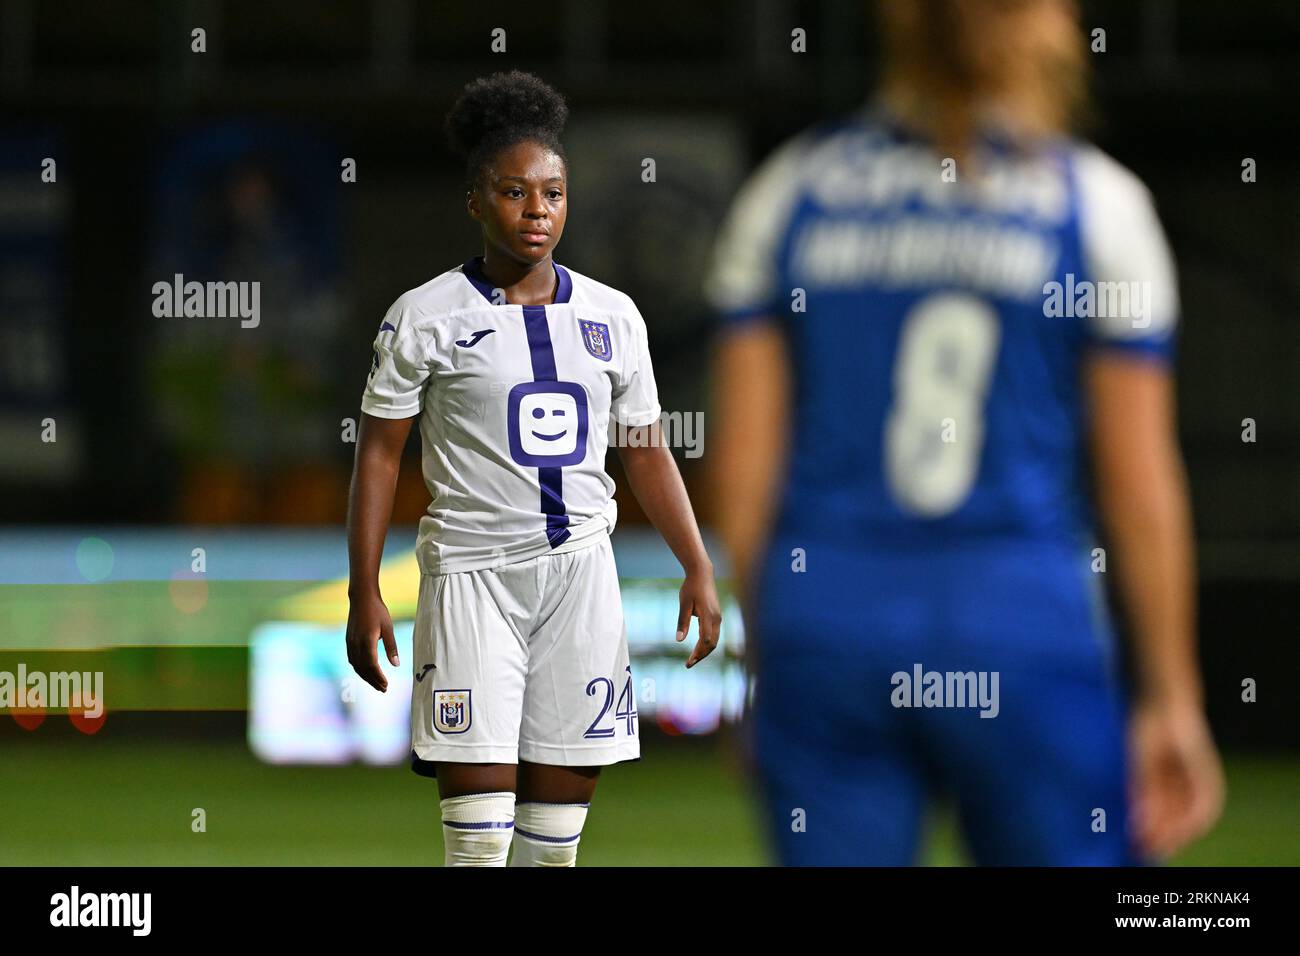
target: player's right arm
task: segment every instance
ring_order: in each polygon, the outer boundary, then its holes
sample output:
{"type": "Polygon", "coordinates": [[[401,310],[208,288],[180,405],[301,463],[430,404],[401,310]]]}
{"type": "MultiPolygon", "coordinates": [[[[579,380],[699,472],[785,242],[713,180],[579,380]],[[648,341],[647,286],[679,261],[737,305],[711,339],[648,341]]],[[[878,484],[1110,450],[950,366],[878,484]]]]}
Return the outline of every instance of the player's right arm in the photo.
{"type": "Polygon", "coordinates": [[[379,592],[379,571],[385,537],[391,517],[401,458],[413,422],[421,413],[432,361],[429,348],[416,327],[417,311],[406,294],[391,305],[375,338],[373,364],[361,402],[362,410],[348,507],[349,593],[349,617],[346,637],[349,662],[358,675],[381,692],[386,691],[387,679],[377,660],[377,642],[382,639],[390,665],[400,666],[390,614],[379,592]]]}
{"type": "Polygon", "coordinates": [[[729,558],[734,583],[744,607],[754,590],[759,563],[774,522],[785,471],[792,388],[788,347],[781,316],[789,311],[790,290],[782,287],[777,251],[803,187],[802,172],[810,137],[803,134],[785,143],[764,161],[740,189],[718,234],[706,285],[706,295],[723,322],[713,361],[711,486],[716,525],[729,558]]]}
{"type": "Polygon", "coordinates": [[[362,413],[350,491],[347,523],[349,560],[349,613],[346,636],[349,663],[360,677],[382,692],[386,691],[387,679],[377,660],[377,642],[382,639],[389,662],[395,667],[400,665],[391,617],[379,590],[379,570],[386,533],[391,517],[401,458],[414,418],[386,419],[362,413]]]}
{"type": "Polygon", "coordinates": [[[762,319],[726,331],[718,345],[714,363],[712,408],[716,424],[711,440],[714,451],[712,480],[716,527],[729,556],[735,582],[743,604],[752,595],[760,557],[774,521],[786,459],[790,395],[790,378],[784,336],[776,322],[762,319]]]}

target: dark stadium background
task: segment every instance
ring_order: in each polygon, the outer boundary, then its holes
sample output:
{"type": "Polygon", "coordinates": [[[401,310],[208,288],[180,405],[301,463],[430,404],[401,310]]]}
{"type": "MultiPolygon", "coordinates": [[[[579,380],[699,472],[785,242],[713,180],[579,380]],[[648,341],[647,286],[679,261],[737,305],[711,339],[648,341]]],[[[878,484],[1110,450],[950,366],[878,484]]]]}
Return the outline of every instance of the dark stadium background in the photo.
{"type": "MultiPolygon", "coordinates": [[[[0,0],[0,253],[7,259],[0,317],[0,542],[2,567],[21,567],[31,540],[211,526],[267,530],[341,525],[353,446],[337,439],[339,420],[356,415],[377,322],[395,296],[480,251],[440,121],[464,82],[497,69],[533,69],[564,92],[571,105],[571,220],[556,258],[632,294],[647,317],[664,409],[704,409],[711,331],[698,288],[712,231],[745,172],[783,138],[863,99],[877,60],[866,5],[845,0],[514,4],[204,0],[144,3],[0,0]],[[163,180],[186,169],[183,149],[207,133],[229,129],[257,144],[266,188],[311,210],[301,261],[323,276],[333,318],[303,382],[248,412],[263,450],[230,474],[220,448],[190,448],[182,423],[204,420],[157,370],[166,322],[151,315],[152,282],[170,278],[169,256],[220,244],[220,227],[169,214],[163,180]],[[47,414],[59,421],[59,454],[38,437],[47,414]],[[41,205],[41,229],[14,228],[29,203],[41,205]],[[39,182],[44,156],[57,157],[58,184],[39,182]],[[641,157],[657,158],[658,183],[641,183],[641,157]],[[792,28],[808,30],[808,53],[789,52],[792,28]],[[207,29],[207,53],[190,53],[190,30],[207,29]],[[357,160],[357,182],[340,183],[341,158],[357,160]],[[488,52],[495,27],[506,29],[507,53],[488,52]]],[[[1208,709],[1229,768],[1229,809],[1217,831],[1179,860],[1192,863],[1298,863],[1296,844],[1275,837],[1293,826],[1300,776],[1297,620],[1300,592],[1300,275],[1297,83],[1300,8],[1288,1],[1111,0],[1083,4],[1085,28],[1105,28],[1107,52],[1094,55],[1092,137],[1151,187],[1179,264],[1184,320],[1179,347],[1180,428],[1193,490],[1200,570],[1200,633],[1208,709]],[[1244,678],[1258,682],[1258,702],[1240,701],[1244,678]],[[1257,161],[1257,182],[1241,182],[1243,158],[1257,161]],[[1244,418],[1256,420],[1256,442],[1241,441],[1244,418]]],[[[266,767],[247,754],[242,707],[218,694],[115,714],[92,736],[53,716],[32,731],[0,718],[0,863],[429,862],[439,858],[431,785],[399,769],[266,767]],[[191,842],[189,807],[213,807],[208,843],[191,842]]],[[[606,774],[583,853],[587,863],[761,862],[765,857],[735,732],[692,738],[647,729],[644,761],[606,774]]],[[[80,608],[86,648],[104,631],[132,633],[134,591],[87,583],[61,588],[0,579],[0,666],[50,645],[50,607],[80,608]]],[[[407,534],[423,508],[417,439],[410,442],[394,523],[407,534]]],[[[191,619],[140,620],[137,645],[186,645],[191,619]]],[[[703,459],[678,458],[705,524],[715,508],[701,482],[703,459]]],[[[942,820],[927,859],[945,863],[963,858],[942,820]]],[[[620,490],[621,530],[643,523],[632,498],[620,490]]],[[[229,688],[242,688],[242,657],[224,657],[229,688]]],[[[232,321],[226,331],[243,349],[260,347],[232,321]]]]}

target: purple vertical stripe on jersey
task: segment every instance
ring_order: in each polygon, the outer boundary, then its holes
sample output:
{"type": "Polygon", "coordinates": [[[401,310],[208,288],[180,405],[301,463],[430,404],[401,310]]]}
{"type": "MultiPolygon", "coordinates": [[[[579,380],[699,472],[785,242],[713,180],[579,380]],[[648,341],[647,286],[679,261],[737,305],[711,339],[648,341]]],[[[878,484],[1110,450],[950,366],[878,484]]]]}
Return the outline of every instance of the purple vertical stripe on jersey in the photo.
{"type": "MultiPolygon", "coordinates": [[[[541,492],[541,512],[546,515],[546,522],[548,542],[553,549],[570,537],[569,520],[563,499],[563,467],[539,467],[539,481],[541,492]]],[[[534,378],[537,381],[557,381],[557,375],[553,350],[548,327],[545,305],[526,305],[522,307],[534,378]]]]}
{"type": "Polygon", "coordinates": [[[557,377],[554,356],[547,323],[545,305],[524,305],[523,314],[530,351],[533,372],[535,381],[556,381],[557,377]]]}
{"type": "Polygon", "coordinates": [[[572,533],[567,529],[570,519],[566,512],[562,494],[563,468],[558,466],[539,468],[539,481],[541,489],[541,509],[547,518],[547,535],[549,543],[553,549],[569,538],[572,533]]]}
{"type": "MultiPolygon", "coordinates": [[[[546,515],[548,542],[553,549],[570,537],[569,520],[563,500],[563,471],[561,466],[539,468],[539,481],[541,492],[541,512],[546,515]]],[[[535,381],[558,381],[555,362],[544,305],[526,305],[522,307],[533,372],[535,381]]],[[[498,304],[494,298],[495,287],[486,278],[482,270],[482,256],[475,256],[463,264],[462,271],[465,277],[490,304],[498,304]]],[[[567,270],[552,260],[553,267],[557,280],[554,302],[558,304],[570,302],[573,286],[572,278],[567,270]]]]}

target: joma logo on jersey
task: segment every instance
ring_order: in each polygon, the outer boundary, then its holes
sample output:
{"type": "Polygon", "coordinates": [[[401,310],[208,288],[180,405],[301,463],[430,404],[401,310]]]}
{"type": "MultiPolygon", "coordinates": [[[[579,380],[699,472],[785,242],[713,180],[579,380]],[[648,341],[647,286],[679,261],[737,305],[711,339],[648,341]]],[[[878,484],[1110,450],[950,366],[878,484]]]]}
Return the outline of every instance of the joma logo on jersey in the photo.
{"type": "Polygon", "coordinates": [[[587,320],[578,319],[584,344],[588,352],[595,357],[604,361],[610,361],[612,357],[612,350],[609,327],[605,324],[587,320]]]}
{"type": "Polygon", "coordinates": [[[434,691],[434,723],[436,731],[446,734],[454,734],[463,733],[468,730],[472,721],[471,694],[469,689],[434,691]]]}
{"type": "Polygon", "coordinates": [[[455,344],[460,347],[471,348],[487,335],[496,331],[493,329],[475,331],[472,335],[465,339],[456,340],[455,344]]]}

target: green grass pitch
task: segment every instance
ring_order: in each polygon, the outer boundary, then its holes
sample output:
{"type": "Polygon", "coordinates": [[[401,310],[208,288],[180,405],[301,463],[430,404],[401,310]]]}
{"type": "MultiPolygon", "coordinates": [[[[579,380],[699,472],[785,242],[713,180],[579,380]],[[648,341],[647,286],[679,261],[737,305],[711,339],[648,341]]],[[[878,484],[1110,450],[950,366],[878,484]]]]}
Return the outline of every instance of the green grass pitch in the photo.
{"type": "MultiPolygon", "coordinates": [[[[435,783],[400,768],[265,766],[238,740],[160,742],[99,738],[44,740],[9,729],[0,740],[4,785],[0,790],[0,865],[427,865],[442,862],[435,783]],[[206,812],[206,833],[191,831],[193,809],[206,812]]],[[[582,842],[580,865],[761,865],[768,862],[751,784],[709,741],[648,740],[643,761],[612,767],[603,775],[582,842]]],[[[1237,757],[1228,763],[1230,795],[1227,814],[1212,834],[1173,862],[1197,865],[1300,864],[1300,843],[1284,836],[1294,831],[1298,771],[1292,758],[1237,757]]],[[[941,866],[966,862],[947,814],[936,812],[922,862],[941,866]]]]}

